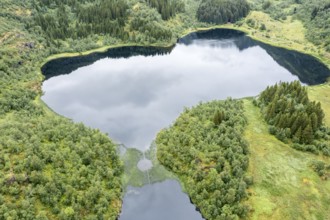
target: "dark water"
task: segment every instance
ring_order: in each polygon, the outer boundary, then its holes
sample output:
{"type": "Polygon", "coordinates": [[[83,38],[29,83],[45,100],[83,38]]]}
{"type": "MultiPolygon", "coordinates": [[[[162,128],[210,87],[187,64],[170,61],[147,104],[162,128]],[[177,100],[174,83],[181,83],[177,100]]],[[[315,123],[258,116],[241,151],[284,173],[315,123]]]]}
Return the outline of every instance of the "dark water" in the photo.
{"type": "Polygon", "coordinates": [[[195,210],[195,206],[189,202],[189,198],[186,194],[182,193],[181,187],[177,181],[171,180],[163,181],[165,182],[150,185],[146,185],[141,188],[132,187],[128,187],[128,191],[124,198],[124,204],[121,215],[119,219],[124,220],[201,220],[202,218],[200,213],[195,210]]]}
{"type": "MultiPolygon", "coordinates": [[[[311,85],[323,83],[330,75],[330,71],[315,59],[309,56],[292,51],[272,47],[252,40],[240,32],[227,30],[214,30],[206,32],[191,34],[179,40],[175,47],[167,48],[137,47],[127,47],[112,49],[105,53],[97,53],[81,57],[59,59],[48,63],[42,69],[46,77],[43,87],[45,94],[42,98],[48,105],[58,113],[108,133],[110,137],[130,147],[146,150],[158,131],[170,125],[184,108],[195,105],[201,101],[207,101],[215,99],[224,99],[229,96],[235,98],[257,95],[268,86],[280,81],[291,81],[299,79],[302,83],[311,85]]],[[[135,190],[138,194],[127,194],[124,199],[123,210],[120,220],[137,220],[160,219],[165,215],[164,219],[201,219],[200,215],[190,203],[188,197],[182,193],[177,182],[165,182],[157,184],[149,185],[135,190]]]]}

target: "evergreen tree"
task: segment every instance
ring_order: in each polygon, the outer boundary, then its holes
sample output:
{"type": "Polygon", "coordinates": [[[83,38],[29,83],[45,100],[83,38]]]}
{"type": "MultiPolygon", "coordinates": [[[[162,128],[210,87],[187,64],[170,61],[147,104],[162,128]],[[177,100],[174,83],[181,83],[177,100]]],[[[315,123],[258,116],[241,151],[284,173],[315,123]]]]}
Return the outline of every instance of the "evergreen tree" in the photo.
{"type": "Polygon", "coordinates": [[[311,125],[309,123],[302,132],[302,136],[301,137],[302,143],[304,143],[308,144],[312,143],[313,139],[313,130],[311,125]]]}
{"type": "Polygon", "coordinates": [[[302,130],[300,126],[295,133],[294,135],[294,139],[293,140],[298,143],[300,143],[302,139],[302,130]]]}
{"type": "Polygon", "coordinates": [[[249,12],[250,8],[249,5],[246,0],[202,0],[197,11],[197,16],[198,20],[205,22],[221,24],[229,22],[235,22],[241,18],[246,16],[249,12]]]}
{"type": "MultiPolygon", "coordinates": [[[[312,144],[317,136],[316,133],[323,133],[323,137],[327,136],[326,132],[321,132],[324,114],[319,103],[309,101],[306,88],[305,88],[297,81],[289,83],[285,82],[271,86],[261,93],[257,104],[261,107],[265,119],[271,126],[269,130],[271,134],[274,134],[279,139],[283,141],[287,141],[291,139],[294,143],[305,144],[312,144]]],[[[300,145],[296,149],[302,149],[316,152],[317,148],[321,151],[327,152],[326,147],[315,147],[311,145],[306,146],[300,145]]]]}

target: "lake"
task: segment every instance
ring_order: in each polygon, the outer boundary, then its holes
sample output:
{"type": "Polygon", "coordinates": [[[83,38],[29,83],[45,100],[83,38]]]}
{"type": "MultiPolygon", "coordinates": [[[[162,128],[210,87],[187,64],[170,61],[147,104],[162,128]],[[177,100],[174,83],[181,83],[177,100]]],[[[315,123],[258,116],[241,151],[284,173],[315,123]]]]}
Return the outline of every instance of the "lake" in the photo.
{"type": "MultiPolygon", "coordinates": [[[[274,47],[255,41],[238,31],[218,29],[204,32],[192,33],[179,40],[175,46],[167,48],[147,47],[124,47],[111,49],[104,53],[95,53],[90,55],[78,57],[57,59],[46,64],[42,69],[46,79],[43,84],[44,102],[57,113],[107,133],[113,140],[126,146],[143,151],[147,150],[159,131],[169,126],[177,118],[184,108],[215,99],[238,98],[257,95],[268,86],[281,81],[290,81],[299,80],[304,84],[313,85],[325,82],[330,73],[326,66],[320,63],[313,57],[292,51],[274,47]]],[[[167,214],[165,219],[202,219],[176,181],[167,181],[138,188],[130,188],[124,198],[123,211],[120,220],[132,219],[137,220],[160,219],[161,212],[167,214]]]]}

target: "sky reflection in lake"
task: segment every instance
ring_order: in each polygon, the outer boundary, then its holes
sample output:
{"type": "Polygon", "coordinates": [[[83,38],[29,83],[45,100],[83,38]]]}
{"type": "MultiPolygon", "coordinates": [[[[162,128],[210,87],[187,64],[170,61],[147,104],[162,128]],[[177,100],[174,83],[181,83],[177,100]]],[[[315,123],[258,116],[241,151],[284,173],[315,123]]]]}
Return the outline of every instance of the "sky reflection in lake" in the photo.
{"type": "Polygon", "coordinates": [[[253,46],[240,51],[233,40],[227,39],[220,40],[210,39],[197,39],[187,44],[177,44],[170,54],[151,56],[135,56],[128,58],[111,59],[107,58],[99,60],[91,65],[79,68],[70,74],[53,77],[44,82],[43,87],[45,94],[42,98],[49,106],[57,112],[78,122],[82,122],[109,134],[111,138],[128,146],[143,150],[147,149],[159,130],[170,125],[182,111],[184,107],[191,107],[201,101],[207,101],[215,99],[224,99],[229,96],[235,98],[254,96],[268,86],[280,81],[291,81],[299,79],[276,63],[273,59],[265,50],[258,46],[253,46]]]}
{"type": "Polygon", "coordinates": [[[195,210],[195,206],[191,204],[189,198],[186,194],[182,192],[181,188],[178,182],[174,180],[168,180],[163,182],[144,186],[145,187],[140,188],[132,187],[128,187],[127,192],[124,198],[123,205],[122,213],[118,220],[173,220],[201,220],[203,219],[200,213],[195,210]]]}

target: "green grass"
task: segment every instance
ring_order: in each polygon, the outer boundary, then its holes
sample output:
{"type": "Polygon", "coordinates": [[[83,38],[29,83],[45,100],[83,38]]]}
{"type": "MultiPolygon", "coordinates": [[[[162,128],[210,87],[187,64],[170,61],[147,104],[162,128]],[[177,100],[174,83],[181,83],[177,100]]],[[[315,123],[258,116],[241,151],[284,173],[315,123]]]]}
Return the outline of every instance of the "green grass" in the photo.
{"type": "Polygon", "coordinates": [[[320,85],[308,87],[308,93],[309,97],[311,100],[320,102],[323,109],[325,113],[325,121],[326,125],[330,127],[330,84],[328,81],[328,83],[320,85]]]}
{"type": "Polygon", "coordinates": [[[310,162],[314,159],[323,160],[329,163],[329,158],[325,158],[307,153],[300,152],[281,142],[268,133],[268,126],[264,121],[258,108],[253,105],[251,100],[246,99],[244,102],[246,113],[249,123],[245,133],[245,137],[248,141],[250,145],[250,164],[248,172],[254,179],[254,183],[249,190],[250,196],[247,202],[253,209],[250,215],[250,219],[330,219],[330,181],[323,181],[310,167],[310,162]]]}

